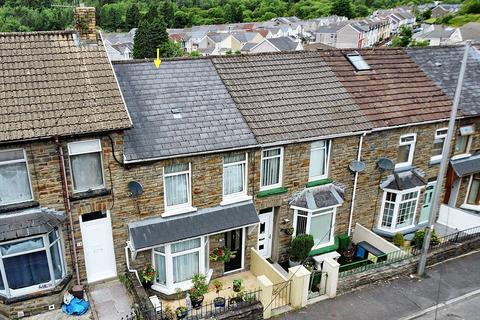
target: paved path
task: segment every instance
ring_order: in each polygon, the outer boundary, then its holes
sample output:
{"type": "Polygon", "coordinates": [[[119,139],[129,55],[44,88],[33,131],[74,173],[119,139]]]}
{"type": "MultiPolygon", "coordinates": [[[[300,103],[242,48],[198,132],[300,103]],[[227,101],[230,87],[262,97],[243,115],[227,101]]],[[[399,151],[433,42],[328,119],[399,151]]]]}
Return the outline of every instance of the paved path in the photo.
{"type": "MultiPolygon", "coordinates": [[[[344,320],[372,320],[401,319],[418,313],[433,306],[476,291],[480,288],[480,273],[478,269],[480,262],[480,251],[435,266],[428,270],[428,278],[419,280],[408,277],[401,277],[379,285],[375,285],[347,294],[311,305],[301,310],[280,316],[277,319],[299,319],[344,320]]],[[[462,309],[462,302],[466,308],[475,308],[475,303],[467,299],[450,305],[449,309],[454,308],[462,309]]],[[[478,304],[477,300],[477,311],[474,317],[468,317],[465,319],[480,319],[478,304]]],[[[447,318],[448,310],[444,319],[463,319],[453,317],[447,318]]],[[[425,318],[419,318],[423,320],[430,320],[428,313],[425,318]]],[[[452,309],[452,313],[459,310],[452,309]]],[[[470,299],[476,299],[475,295],[470,299]]]]}
{"type": "Polygon", "coordinates": [[[90,288],[90,295],[97,315],[99,320],[119,320],[131,312],[131,304],[125,286],[118,280],[113,280],[105,283],[97,284],[90,288]]]}

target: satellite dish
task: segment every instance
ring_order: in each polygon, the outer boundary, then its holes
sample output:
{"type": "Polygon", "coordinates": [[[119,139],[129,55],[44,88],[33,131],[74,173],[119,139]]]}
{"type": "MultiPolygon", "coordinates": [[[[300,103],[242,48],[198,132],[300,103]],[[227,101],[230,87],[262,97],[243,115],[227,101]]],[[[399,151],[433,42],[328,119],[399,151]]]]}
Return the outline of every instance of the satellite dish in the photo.
{"type": "Polygon", "coordinates": [[[130,181],[127,186],[131,193],[131,196],[135,197],[140,196],[143,192],[143,188],[142,184],[136,181],[130,181]]]}
{"type": "Polygon", "coordinates": [[[355,160],[354,160],[350,163],[349,168],[352,172],[362,172],[364,171],[366,166],[364,162],[355,160]]]}
{"type": "Polygon", "coordinates": [[[387,158],[380,158],[377,162],[378,167],[382,170],[386,171],[389,170],[393,170],[395,166],[394,162],[391,160],[387,158]]]}

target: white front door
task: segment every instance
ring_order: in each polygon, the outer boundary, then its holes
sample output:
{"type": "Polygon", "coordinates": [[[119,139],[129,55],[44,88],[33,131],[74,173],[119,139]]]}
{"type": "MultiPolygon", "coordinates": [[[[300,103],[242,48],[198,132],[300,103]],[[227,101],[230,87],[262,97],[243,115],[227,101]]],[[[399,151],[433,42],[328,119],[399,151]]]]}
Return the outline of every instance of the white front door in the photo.
{"type": "Polygon", "coordinates": [[[273,208],[269,208],[260,211],[259,216],[259,221],[260,219],[258,230],[258,244],[257,248],[260,255],[267,259],[271,257],[272,238],[273,222],[273,208]]]}
{"type": "Polygon", "coordinates": [[[94,282],[114,277],[117,275],[111,224],[110,213],[108,212],[94,212],[82,215],[80,219],[81,230],[84,252],[87,277],[88,284],[94,282]]]}

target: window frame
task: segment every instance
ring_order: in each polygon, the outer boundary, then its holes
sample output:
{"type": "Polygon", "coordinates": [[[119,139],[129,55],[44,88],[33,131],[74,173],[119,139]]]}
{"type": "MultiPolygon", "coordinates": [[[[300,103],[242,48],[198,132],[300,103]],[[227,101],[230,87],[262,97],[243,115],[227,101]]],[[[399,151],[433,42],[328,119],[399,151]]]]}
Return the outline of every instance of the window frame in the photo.
{"type": "MultiPolygon", "coordinates": [[[[480,210],[480,201],[479,204],[474,204],[468,203],[468,199],[470,195],[472,185],[474,180],[479,180],[480,182],[480,173],[475,173],[477,174],[471,174],[469,178],[466,195],[464,200],[464,204],[461,207],[468,209],[476,210],[476,211],[480,210]],[[479,174],[479,178],[475,178],[474,176],[479,174]]],[[[477,194],[477,199],[480,199],[480,188],[477,194]]]]}
{"type": "Polygon", "coordinates": [[[397,232],[409,229],[417,223],[416,218],[417,218],[417,214],[422,187],[398,191],[400,190],[383,189],[384,192],[382,198],[382,202],[380,210],[378,217],[377,225],[378,229],[383,230],[389,232],[397,232]],[[403,195],[414,192],[417,192],[416,201],[411,224],[397,229],[397,223],[399,212],[400,204],[408,202],[413,199],[401,200],[403,195]],[[390,227],[386,227],[382,226],[382,224],[386,200],[387,193],[392,193],[396,194],[396,199],[394,203],[393,213],[392,218],[392,223],[390,227]]]}
{"type": "Polygon", "coordinates": [[[409,134],[405,134],[400,136],[399,141],[397,155],[397,160],[400,149],[400,147],[405,146],[410,146],[410,148],[407,161],[406,162],[396,163],[395,165],[395,169],[406,168],[411,167],[413,163],[414,153],[415,153],[416,141],[416,133],[413,133],[409,134]],[[408,137],[413,137],[413,141],[402,142],[402,138],[403,139],[408,137]]]}
{"type": "Polygon", "coordinates": [[[442,139],[443,141],[442,146],[442,150],[440,154],[441,155],[432,155],[430,158],[430,162],[437,162],[441,160],[445,152],[444,148],[446,139],[448,134],[448,127],[444,127],[446,128],[440,128],[435,130],[434,141],[433,139],[432,149],[433,151],[433,144],[434,146],[436,140],[442,139]],[[439,133],[443,131],[445,131],[445,133],[439,133]]]}
{"type": "Polygon", "coordinates": [[[453,160],[471,156],[470,152],[474,134],[475,134],[475,129],[474,125],[464,125],[459,128],[458,133],[455,138],[454,148],[453,152],[455,153],[451,159],[453,160]],[[466,136],[467,138],[467,142],[465,150],[465,152],[461,153],[456,153],[456,145],[459,137],[464,137],[466,136]],[[466,134],[462,134],[462,129],[468,128],[471,127],[472,131],[471,133],[466,134]]]}
{"type": "Polygon", "coordinates": [[[0,245],[4,245],[10,243],[21,242],[39,238],[43,240],[43,247],[6,255],[3,255],[0,249],[0,276],[2,277],[4,285],[4,290],[0,290],[0,295],[9,298],[27,295],[37,292],[49,290],[53,288],[65,279],[66,275],[66,267],[64,245],[61,231],[57,227],[53,230],[44,234],[32,236],[1,242],[0,245]],[[12,289],[8,287],[8,280],[7,278],[3,260],[17,256],[24,255],[41,251],[45,251],[50,275],[50,281],[36,285],[31,286],[18,289],[12,289]],[[55,279],[55,272],[53,268],[52,256],[50,251],[51,247],[57,244],[59,242],[60,254],[60,259],[62,271],[61,279],[55,279]],[[53,232],[57,232],[57,239],[50,243],[49,234],[53,232]]]}
{"type": "Polygon", "coordinates": [[[103,151],[101,141],[100,139],[90,139],[88,140],[83,140],[79,141],[71,142],[67,144],[68,156],[69,160],[70,172],[72,188],[73,193],[87,192],[91,190],[101,190],[105,188],[105,175],[104,170],[103,151]],[[73,164],[72,163],[72,156],[77,156],[87,154],[91,154],[94,153],[100,153],[100,163],[101,173],[102,185],[94,188],[84,189],[79,189],[79,190],[75,188],[73,164]],[[94,141],[98,143],[99,149],[94,151],[81,152],[73,153],[71,151],[71,146],[77,144],[88,142],[94,142],[94,141]]]}
{"type": "Polygon", "coordinates": [[[157,269],[155,255],[162,255],[165,259],[165,284],[159,283],[158,284],[156,275],[155,275],[152,287],[153,289],[166,294],[173,294],[178,287],[184,291],[190,289],[193,285],[191,279],[182,282],[174,283],[173,257],[199,252],[198,258],[199,274],[203,274],[207,276],[207,284],[210,279],[213,272],[210,268],[208,256],[209,256],[209,240],[208,236],[199,236],[201,237],[196,237],[168,243],[151,248],[151,255],[152,265],[156,271],[157,269]],[[174,253],[172,251],[172,245],[187,241],[194,240],[196,239],[200,239],[200,244],[198,247],[174,253]],[[154,249],[160,248],[164,246],[164,253],[159,252],[154,249]]]}
{"type": "Polygon", "coordinates": [[[329,168],[331,149],[331,140],[327,139],[315,141],[316,142],[324,141],[325,143],[324,147],[316,148],[312,148],[312,146],[314,142],[310,143],[310,149],[309,170],[309,176],[308,181],[310,182],[328,178],[329,174],[329,168]],[[312,155],[312,151],[320,150],[324,149],[326,154],[324,158],[324,174],[319,176],[315,176],[311,177],[310,174],[310,170],[312,155]]]}
{"type": "Polygon", "coordinates": [[[293,225],[294,231],[292,236],[293,238],[297,236],[297,225],[298,215],[306,217],[306,227],[305,225],[306,234],[310,234],[311,221],[313,217],[330,214],[332,214],[330,233],[330,237],[329,242],[318,245],[314,244],[311,250],[314,250],[333,245],[335,242],[335,228],[337,208],[341,205],[336,205],[332,206],[311,210],[304,208],[293,206],[290,208],[294,210],[293,219],[293,225]],[[299,214],[299,210],[304,212],[307,214],[299,214]]]}
{"type": "Polygon", "coordinates": [[[28,181],[29,182],[30,194],[30,198],[26,200],[17,201],[2,203],[1,202],[0,207],[3,206],[22,203],[28,202],[34,200],[33,188],[32,187],[32,182],[29,169],[28,161],[26,151],[24,148],[12,148],[14,149],[10,149],[0,150],[0,153],[21,150],[23,153],[23,159],[12,160],[4,161],[0,161],[0,166],[5,165],[17,163],[25,163],[28,181]]]}
{"type": "Polygon", "coordinates": [[[270,148],[262,149],[261,152],[261,159],[260,164],[261,168],[260,177],[260,191],[268,190],[277,188],[282,187],[283,181],[283,166],[284,148],[282,147],[272,147],[270,148]],[[273,159],[271,158],[276,158],[278,157],[280,158],[279,167],[279,182],[275,184],[263,186],[262,184],[264,172],[263,167],[264,160],[273,159]],[[272,150],[276,150],[274,149],[279,149],[281,154],[273,156],[265,157],[264,156],[264,152],[272,150]]]}
{"type": "Polygon", "coordinates": [[[226,204],[243,201],[249,199],[248,194],[248,152],[245,152],[245,159],[240,161],[225,164],[225,156],[222,157],[222,198],[223,200],[221,204],[226,204]],[[225,194],[225,168],[232,166],[238,165],[242,163],[244,167],[243,182],[243,190],[240,192],[229,194],[225,194]]]}
{"type": "MultiPolygon", "coordinates": [[[[191,161],[188,164],[188,170],[184,171],[177,172],[171,173],[165,173],[165,168],[171,166],[163,166],[162,171],[163,187],[164,209],[164,214],[161,216],[168,216],[196,210],[192,206],[192,176],[191,161]],[[187,173],[187,203],[184,203],[171,206],[167,206],[166,183],[166,177],[174,176],[178,175],[182,175],[187,173]]],[[[183,163],[177,163],[180,164],[185,164],[183,163]]],[[[176,164],[171,164],[172,165],[176,164]]]]}

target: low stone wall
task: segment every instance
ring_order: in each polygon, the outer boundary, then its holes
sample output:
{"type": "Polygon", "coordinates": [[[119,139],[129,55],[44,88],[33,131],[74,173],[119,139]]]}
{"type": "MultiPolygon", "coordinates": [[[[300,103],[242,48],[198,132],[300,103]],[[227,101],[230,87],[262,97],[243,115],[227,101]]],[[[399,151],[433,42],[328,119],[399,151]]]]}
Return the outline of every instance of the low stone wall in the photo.
{"type": "MultiPolygon", "coordinates": [[[[414,257],[375,269],[370,270],[339,279],[337,291],[337,295],[343,294],[354,290],[366,285],[374,283],[378,281],[391,279],[393,277],[400,275],[408,275],[416,272],[419,260],[419,256],[414,257]]],[[[458,256],[475,250],[480,249],[480,239],[474,238],[461,243],[454,243],[434,250],[429,253],[427,264],[432,265],[450,258],[458,256]]]]}
{"type": "Polygon", "coordinates": [[[264,275],[274,284],[281,283],[289,280],[286,278],[277,270],[264,258],[254,249],[252,247],[251,252],[251,263],[250,270],[256,277],[264,275]]]}
{"type": "Polygon", "coordinates": [[[247,305],[237,309],[228,311],[228,312],[215,316],[215,320],[221,320],[232,319],[239,320],[243,319],[248,320],[259,320],[263,319],[263,308],[262,303],[258,302],[256,303],[247,305]]]}

